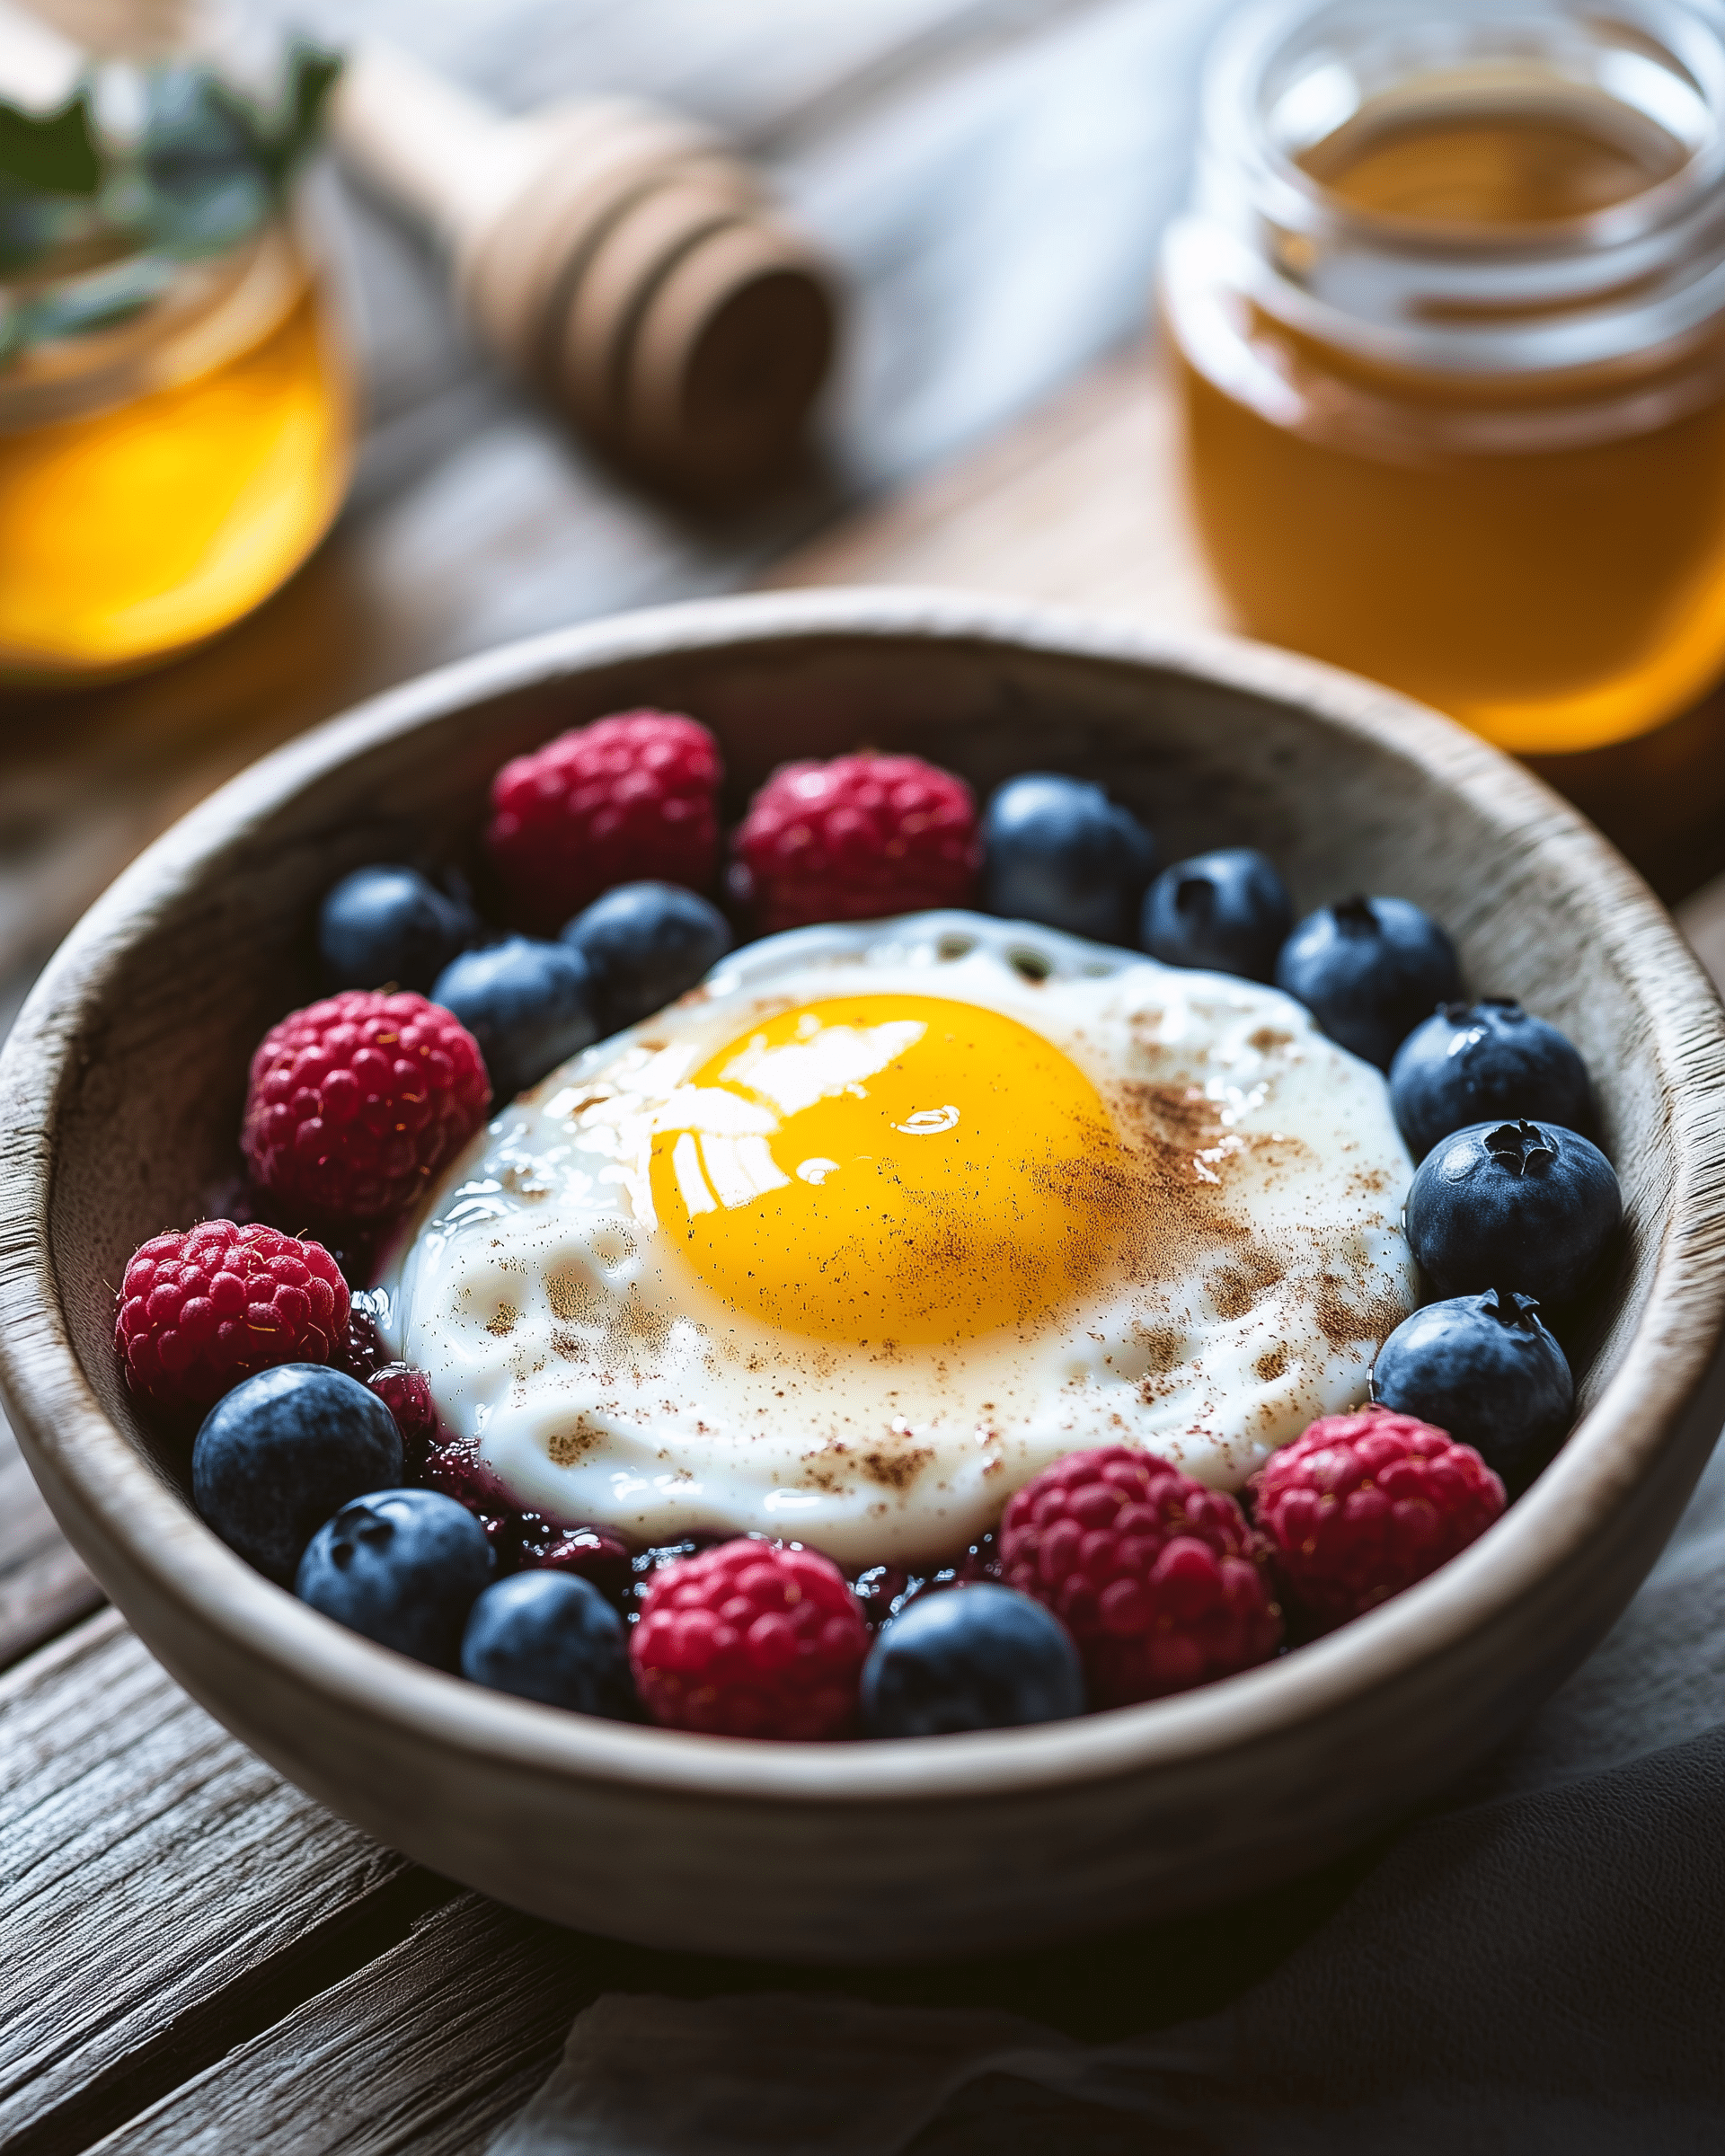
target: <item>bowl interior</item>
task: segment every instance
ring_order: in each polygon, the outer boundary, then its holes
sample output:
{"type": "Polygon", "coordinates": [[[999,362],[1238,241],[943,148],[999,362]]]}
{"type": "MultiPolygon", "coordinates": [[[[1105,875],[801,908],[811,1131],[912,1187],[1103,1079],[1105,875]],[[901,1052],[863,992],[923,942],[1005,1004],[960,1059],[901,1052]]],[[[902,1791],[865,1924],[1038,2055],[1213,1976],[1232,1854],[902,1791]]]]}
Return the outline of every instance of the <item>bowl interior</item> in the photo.
{"type": "Polygon", "coordinates": [[[1450,928],[1474,992],[1513,994],[1572,1035],[1597,1080],[1606,1145],[1623,1175],[1630,1233],[1618,1276],[1569,1330],[1585,1407],[1610,1377],[1642,1309],[1675,1163],[1664,1086],[1632,956],[1604,929],[1628,871],[1539,787],[1453,729],[1404,715],[1399,730],[1374,731],[1225,678],[1207,678],[1184,657],[1160,666],[914,632],[751,636],[739,634],[575,664],[521,664],[491,681],[458,670],[270,760],[172,835],[147,922],[117,937],[81,1010],[58,1110],[49,1222],[53,1264],[77,1359],[107,1413],[163,1473],[181,1480],[185,1454],[139,1426],[111,1356],[112,1295],[128,1254],[146,1236],[226,1207],[238,1171],[236,1138],[250,1053],[269,1022],[317,994],[313,937],[317,901],[339,874],[372,860],[463,861],[484,882],[478,839],[491,775],[504,758],[606,712],[645,704],[694,712],[721,739],[731,814],[777,763],[867,747],[913,752],[964,773],[979,793],[1022,769],[1057,769],[1102,781],[1149,824],[1163,863],[1224,843],[1259,845],[1281,864],[1301,910],[1358,889],[1412,897],[1450,928]]]}

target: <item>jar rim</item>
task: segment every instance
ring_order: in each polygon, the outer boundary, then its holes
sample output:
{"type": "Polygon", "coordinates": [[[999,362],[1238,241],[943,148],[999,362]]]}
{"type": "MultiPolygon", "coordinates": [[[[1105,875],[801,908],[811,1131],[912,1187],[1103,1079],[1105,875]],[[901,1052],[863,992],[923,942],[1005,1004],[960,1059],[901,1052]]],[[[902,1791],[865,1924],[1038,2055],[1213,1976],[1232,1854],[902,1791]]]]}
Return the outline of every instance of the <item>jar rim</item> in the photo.
{"type": "MultiPolygon", "coordinates": [[[[1211,52],[1200,115],[1206,138],[1243,146],[1270,180],[1306,213],[1301,223],[1332,221],[1373,230],[1406,247],[1480,253],[1547,253],[1568,247],[1591,248],[1669,216],[1680,203],[1725,181],[1725,11],[1710,0],[1618,0],[1612,18],[1604,18],[1584,0],[1514,0],[1508,13],[1501,0],[1430,0],[1412,10],[1404,0],[1254,0],[1231,20],[1211,52]],[[1402,32],[1438,32],[1452,40],[1480,29],[1508,48],[1514,32],[1565,28],[1614,58],[1626,56],[1669,76],[1672,64],[1686,77],[1708,126],[1673,172],[1604,208],[1529,225],[1449,224],[1397,216],[1350,203],[1300,164],[1269,123],[1263,93],[1276,66],[1292,57],[1301,32],[1346,25],[1349,17],[1402,32]],[[1630,31],[1661,49],[1667,66],[1600,36],[1609,30],[1630,31]]],[[[1632,93],[1636,81],[1651,89],[1648,73],[1618,69],[1593,84],[1681,142],[1669,102],[1659,113],[1632,93]]],[[[1364,100],[1349,110],[1333,104],[1322,127],[1308,126],[1301,146],[1311,147],[1362,110],[1364,100]]],[[[1324,70],[1339,88],[1340,58],[1324,70]]],[[[1285,105],[1291,84],[1284,84],[1275,102],[1285,105]]]]}
{"type": "Polygon", "coordinates": [[[1273,311],[1389,361],[1473,371],[1558,368],[1623,356],[1688,332],[1725,308],[1725,8],[1716,0],[1617,0],[1608,17],[1579,0],[1259,0],[1232,18],[1210,54],[1202,96],[1196,213],[1222,226],[1260,266],[1273,311]],[[1421,109],[1463,108],[1487,57],[1519,55],[1528,68],[1517,93],[1506,76],[1499,109],[1526,109],[1535,81],[1607,98],[1660,131],[1686,153],[1673,171],[1614,202],[1579,214],[1520,224],[1455,224],[1396,216],[1353,203],[1298,162],[1298,152],[1331,137],[1395,84],[1429,86],[1421,109]]]}
{"type": "Polygon", "coordinates": [[[286,206],[262,225],[218,253],[189,258],[150,248],[78,273],[66,283],[93,282],[119,268],[160,265],[166,273],[136,307],[19,355],[0,370],[0,436],[64,420],[87,418],[203,374],[255,341],[291,308],[311,273],[315,253],[296,206],[286,206]]]}

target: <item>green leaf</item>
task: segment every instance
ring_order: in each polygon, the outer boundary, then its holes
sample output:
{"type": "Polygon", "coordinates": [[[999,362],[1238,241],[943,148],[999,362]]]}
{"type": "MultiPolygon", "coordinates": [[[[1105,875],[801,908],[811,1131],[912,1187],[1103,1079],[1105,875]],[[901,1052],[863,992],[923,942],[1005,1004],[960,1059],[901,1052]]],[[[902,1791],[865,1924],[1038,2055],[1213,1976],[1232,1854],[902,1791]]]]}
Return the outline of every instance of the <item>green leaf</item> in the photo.
{"type": "Polygon", "coordinates": [[[284,146],[290,166],[314,146],[321,136],[328,100],[345,64],[341,55],[300,40],[294,44],[289,59],[288,107],[291,118],[284,146]]]}
{"type": "Polygon", "coordinates": [[[92,127],[88,91],[81,89],[58,111],[40,118],[0,101],[0,178],[21,182],[26,187],[50,195],[89,196],[96,192],[102,178],[102,163],[92,127]]]}
{"type": "Polygon", "coordinates": [[[255,161],[272,188],[279,191],[321,136],[324,106],[343,64],[341,56],[304,40],[296,40],[288,58],[284,93],[268,114],[251,99],[217,81],[210,84],[209,99],[243,133],[255,161]]]}
{"type": "MultiPolygon", "coordinates": [[[[0,101],[0,276],[52,275],[56,268],[149,252],[181,261],[223,252],[267,223],[284,196],[296,170],[319,139],[329,94],[343,64],[337,54],[298,40],[288,56],[279,91],[266,110],[199,66],[151,68],[143,131],[137,144],[100,144],[93,129],[90,91],[84,87],[56,113],[36,117],[0,101]]],[[[136,278],[11,305],[0,293],[0,367],[27,344],[105,325],[150,303],[148,278],[141,271],[136,278]]]]}
{"type": "Polygon", "coordinates": [[[203,70],[161,70],[151,81],[145,131],[135,163],[104,193],[104,208],[115,221],[140,230],[154,243],[183,257],[220,252],[266,221],[272,208],[273,191],[244,120],[221,100],[213,79],[203,70]]]}

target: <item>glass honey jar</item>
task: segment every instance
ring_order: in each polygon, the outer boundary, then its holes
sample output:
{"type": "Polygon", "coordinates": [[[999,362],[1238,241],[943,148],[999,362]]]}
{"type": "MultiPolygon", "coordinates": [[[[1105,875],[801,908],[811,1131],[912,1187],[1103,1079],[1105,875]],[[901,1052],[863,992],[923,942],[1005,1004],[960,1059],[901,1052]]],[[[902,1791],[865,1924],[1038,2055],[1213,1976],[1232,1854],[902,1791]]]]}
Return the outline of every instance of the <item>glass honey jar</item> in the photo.
{"type": "Polygon", "coordinates": [[[1404,689],[1516,752],[1589,749],[1657,727],[1725,673],[1725,21],[1707,0],[1621,0],[1597,13],[1584,0],[1271,0],[1230,22],[1211,58],[1193,203],[1165,242],[1163,305],[1180,389],[1190,497],[1212,571],[1243,628],[1404,689]]]}
{"type": "Polygon", "coordinates": [[[136,671],[177,655],[230,625],[279,587],[316,544],[340,508],[351,464],[355,395],[342,325],[320,244],[320,222],[296,166],[309,139],[304,81],[292,137],[272,139],[250,107],[206,70],[177,65],[94,70],[75,101],[36,125],[34,185],[0,182],[0,683],[73,685],[136,671]],[[120,146],[108,140],[102,108],[120,110],[120,146]]]}

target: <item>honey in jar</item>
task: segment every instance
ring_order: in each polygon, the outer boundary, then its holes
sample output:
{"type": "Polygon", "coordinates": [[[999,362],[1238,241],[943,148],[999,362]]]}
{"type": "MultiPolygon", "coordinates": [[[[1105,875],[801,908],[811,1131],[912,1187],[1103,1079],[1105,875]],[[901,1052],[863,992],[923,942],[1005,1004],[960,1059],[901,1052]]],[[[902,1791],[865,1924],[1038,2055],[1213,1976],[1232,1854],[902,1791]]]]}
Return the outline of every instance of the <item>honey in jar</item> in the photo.
{"type": "Polygon", "coordinates": [[[217,262],[183,268],[159,302],[112,330],[33,346],[0,374],[0,678],[41,683],[89,681],[163,659],[228,626],[274,590],[309,553],[338,509],[348,476],[352,430],[352,389],[325,291],[285,220],[217,262]]]}
{"type": "Polygon", "coordinates": [[[1165,256],[1165,311],[1181,392],[1191,499],[1211,569],[1243,628],[1403,688],[1520,752],[1579,750],[1641,732],[1685,708],[1725,669],[1725,188],[1719,122],[1725,61],[1712,13],[1652,0],[1605,17],[1555,0],[1279,0],[1235,24],[1211,64],[1195,208],[1171,231],[1165,256]]]}

